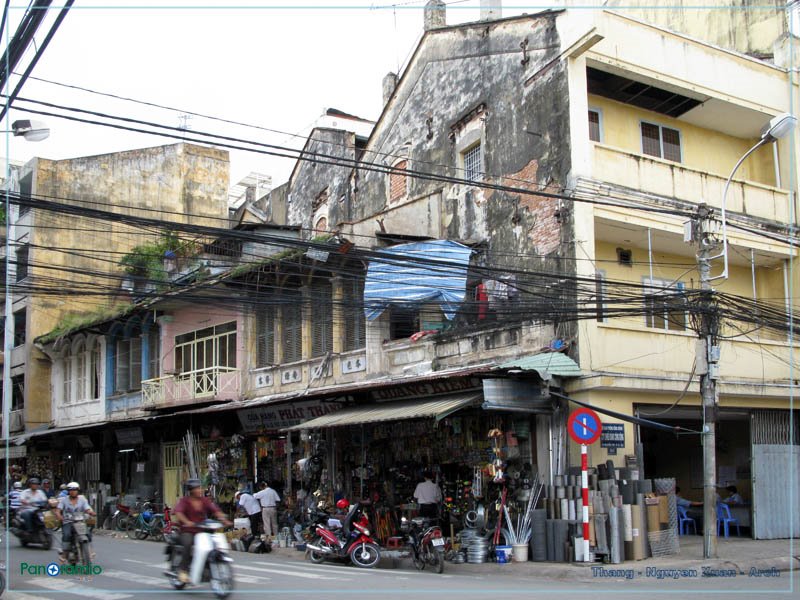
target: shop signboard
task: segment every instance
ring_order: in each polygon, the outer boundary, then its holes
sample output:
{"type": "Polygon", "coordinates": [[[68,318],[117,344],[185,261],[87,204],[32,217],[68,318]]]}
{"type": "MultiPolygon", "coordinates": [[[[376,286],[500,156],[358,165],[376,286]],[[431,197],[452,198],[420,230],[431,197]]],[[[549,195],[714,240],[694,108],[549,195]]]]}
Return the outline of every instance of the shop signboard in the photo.
{"type": "Polygon", "coordinates": [[[143,436],[141,427],[134,427],[132,428],[119,429],[116,432],[117,441],[120,446],[137,445],[143,443],[143,436]]]}
{"type": "Polygon", "coordinates": [[[338,398],[334,401],[323,401],[319,400],[268,405],[247,409],[237,411],[244,433],[257,433],[265,431],[275,431],[301,424],[306,421],[320,417],[336,411],[343,407],[343,398],[338,398]]]}
{"type": "Polygon", "coordinates": [[[22,458],[27,456],[27,447],[23,445],[21,446],[10,445],[8,446],[4,445],[0,445],[0,459],[11,458],[11,459],[18,458],[22,458]]]}
{"type": "Polygon", "coordinates": [[[615,455],[618,448],[625,448],[625,441],[624,424],[618,423],[602,423],[602,431],[600,439],[600,447],[608,449],[608,455],[615,455]]]}
{"type": "Polygon", "coordinates": [[[405,399],[424,398],[441,395],[474,390],[480,391],[482,387],[480,380],[473,378],[444,378],[439,380],[411,383],[389,387],[372,391],[371,395],[375,401],[389,401],[405,399]]]}

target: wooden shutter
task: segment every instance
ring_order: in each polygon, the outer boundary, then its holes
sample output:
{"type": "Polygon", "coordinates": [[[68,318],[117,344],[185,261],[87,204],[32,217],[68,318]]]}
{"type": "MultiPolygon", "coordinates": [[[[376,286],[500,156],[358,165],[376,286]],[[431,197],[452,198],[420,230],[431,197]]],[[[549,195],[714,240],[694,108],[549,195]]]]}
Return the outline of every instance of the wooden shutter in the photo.
{"type": "Polygon", "coordinates": [[[115,375],[116,373],[115,391],[121,393],[129,390],[130,381],[129,374],[130,340],[119,340],[117,343],[116,362],[115,375]]]}
{"type": "Polygon", "coordinates": [[[344,351],[353,351],[366,347],[366,322],[363,305],[364,279],[359,277],[358,279],[349,279],[344,281],[344,293],[343,297],[344,305],[344,309],[342,313],[345,317],[345,323],[343,324],[345,336],[344,351]]]}
{"type": "Polygon", "coordinates": [[[311,299],[312,351],[312,357],[322,356],[333,350],[333,324],[332,301],[332,288],[329,281],[321,281],[313,284],[310,288],[311,299]]]}
{"type": "Polygon", "coordinates": [[[257,349],[257,367],[266,367],[275,364],[275,307],[271,305],[258,307],[256,315],[256,327],[257,333],[256,337],[257,349]]]}
{"type": "Polygon", "coordinates": [[[302,359],[302,296],[298,290],[283,290],[282,316],[283,326],[283,363],[295,362],[302,359]]]}
{"type": "Polygon", "coordinates": [[[142,339],[138,336],[130,338],[130,385],[129,389],[133,390],[137,390],[141,389],[142,363],[142,339]]]}

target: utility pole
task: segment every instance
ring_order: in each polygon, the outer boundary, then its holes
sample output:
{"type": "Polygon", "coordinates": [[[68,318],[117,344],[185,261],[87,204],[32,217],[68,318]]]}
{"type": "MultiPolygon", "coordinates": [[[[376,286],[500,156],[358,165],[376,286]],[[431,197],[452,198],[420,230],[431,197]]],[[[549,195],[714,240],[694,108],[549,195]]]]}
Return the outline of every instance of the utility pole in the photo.
{"type": "Polygon", "coordinates": [[[719,326],[719,317],[711,281],[711,263],[714,251],[719,247],[719,241],[716,235],[717,223],[712,217],[712,211],[705,205],[700,205],[696,218],[692,224],[694,240],[698,242],[697,260],[701,287],[701,294],[697,306],[697,322],[699,338],[696,351],[696,371],[700,376],[700,389],[702,401],[703,426],[702,433],[704,484],[703,509],[703,544],[704,558],[717,558],[716,498],[716,443],[715,436],[718,411],[718,392],[716,383],[719,376],[719,364],[720,354],[719,347],[716,343],[719,326]]]}

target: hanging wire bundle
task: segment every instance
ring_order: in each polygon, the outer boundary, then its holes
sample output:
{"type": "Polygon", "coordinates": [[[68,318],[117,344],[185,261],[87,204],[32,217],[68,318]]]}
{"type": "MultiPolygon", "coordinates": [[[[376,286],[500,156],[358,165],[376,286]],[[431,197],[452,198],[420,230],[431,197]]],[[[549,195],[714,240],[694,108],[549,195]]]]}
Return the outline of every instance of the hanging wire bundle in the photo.
{"type": "Polygon", "coordinates": [[[183,444],[183,448],[188,461],[189,471],[189,478],[194,479],[200,479],[198,465],[201,464],[200,459],[197,437],[189,430],[184,437],[183,444]]]}
{"type": "Polygon", "coordinates": [[[526,544],[530,541],[532,534],[532,514],[537,504],[543,488],[543,480],[537,477],[533,485],[525,510],[517,515],[516,520],[516,528],[507,508],[503,510],[507,527],[502,529],[503,534],[507,544],[514,545],[526,544]]]}

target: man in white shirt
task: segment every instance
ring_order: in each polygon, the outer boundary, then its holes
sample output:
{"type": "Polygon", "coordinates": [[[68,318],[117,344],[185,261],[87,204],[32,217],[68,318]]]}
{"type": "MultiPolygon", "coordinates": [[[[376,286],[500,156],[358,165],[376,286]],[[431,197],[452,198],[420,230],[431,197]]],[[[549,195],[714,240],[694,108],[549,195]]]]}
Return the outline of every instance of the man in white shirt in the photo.
{"type": "Polygon", "coordinates": [[[35,476],[28,479],[29,488],[21,492],[19,499],[20,501],[20,516],[24,523],[27,530],[31,531],[33,527],[33,521],[36,505],[41,503],[46,505],[47,501],[47,495],[39,488],[40,482],[35,476]]]}
{"type": "Polygon", "coordinates": [[[442,499],[442,492],[438,485],[432,481],[433,475],[429,472],[423,473],[424,481],[417,485],[413,495],[419,504],[420,508],[419,512],[420,516],[434,519],[438,517],[438,506],[442,499]]]}
{"type": "Polygon", "coordinates": [[[236,493],[237,504],[244,509],[247,514],[250,521],[251,531],[252,535],[259,535],[261,528],[261,506],[258,500],[250,493],[240,491],[236,493]]]}
{"type": "Polygon", "coordinates": [[[277,515],[277,506],[280,501],[279,494],[266,483],[264,488],[252,496],[260,502],[263,523],[265,540],[270,541],[273,536],[277,535],[278,530],[277,515]]]}

